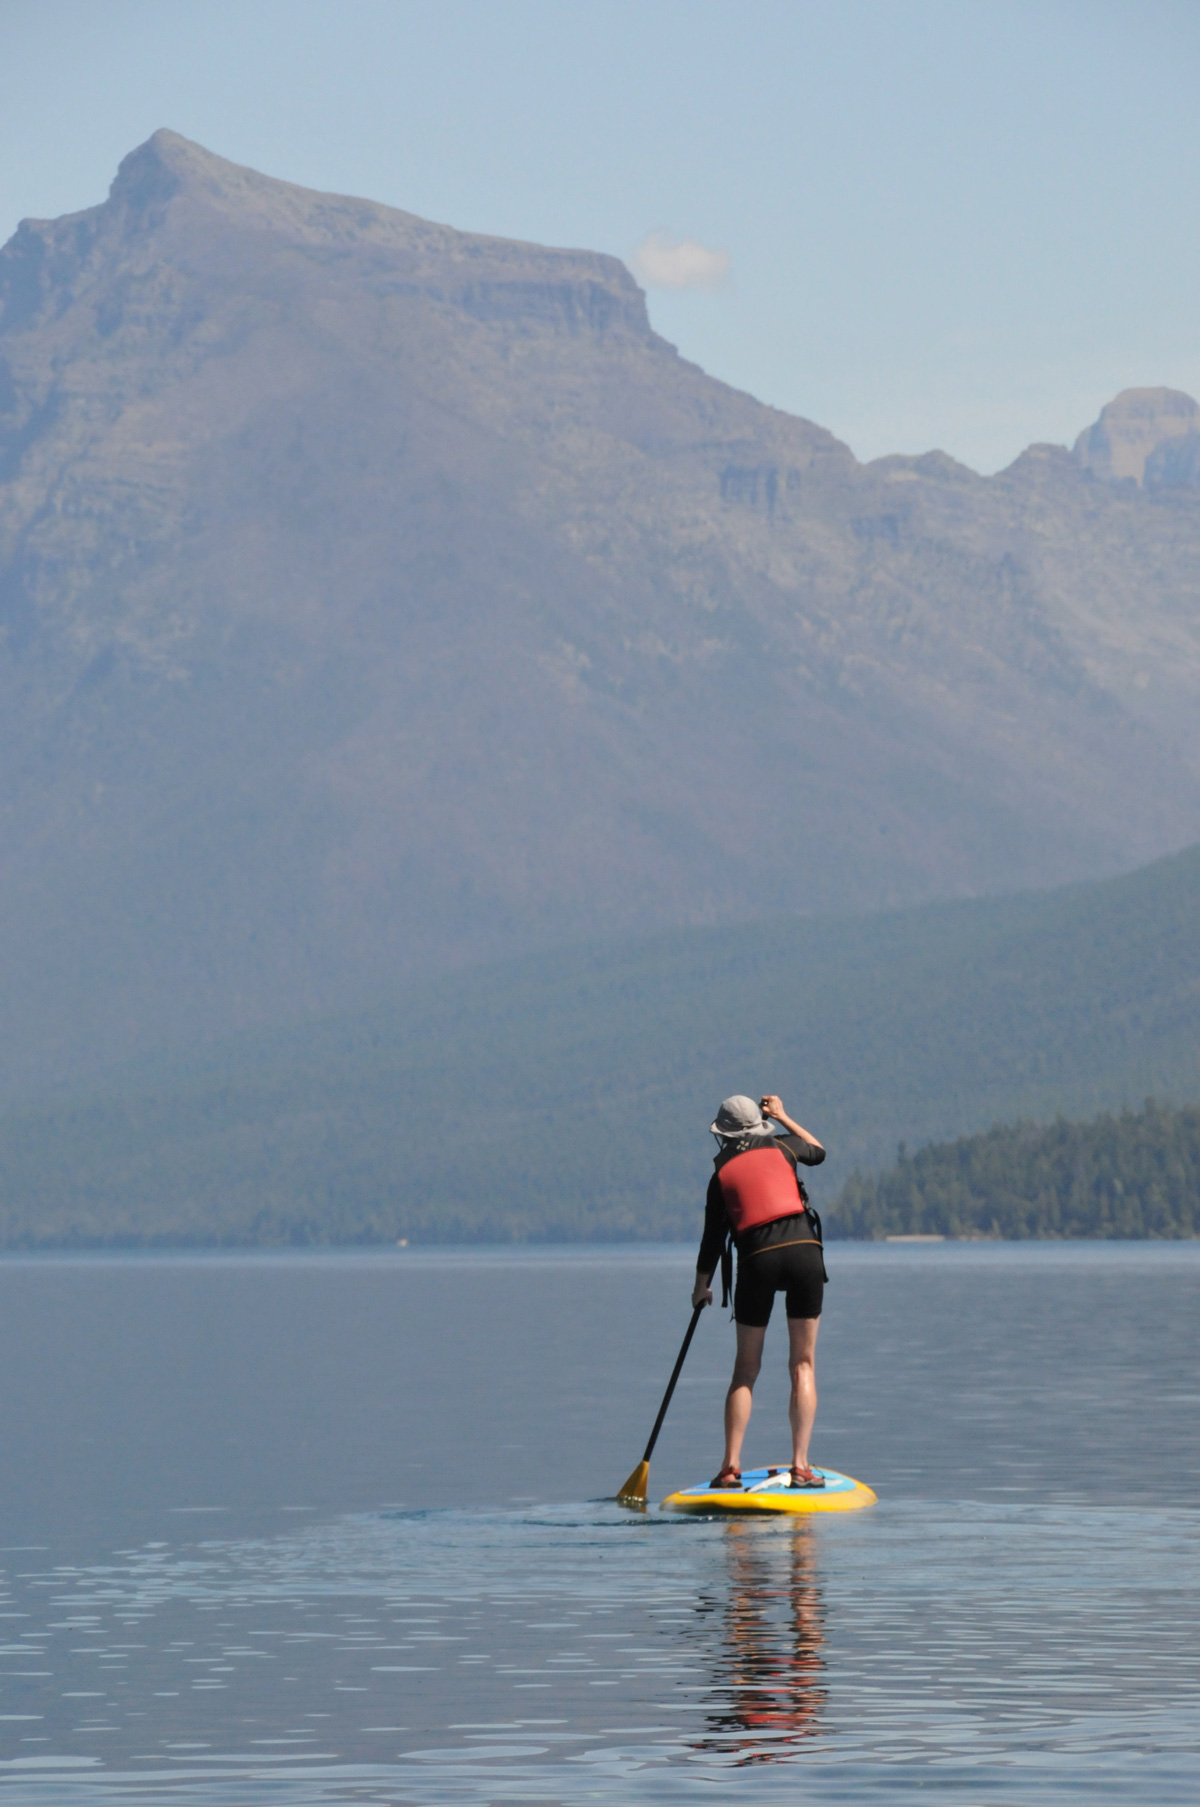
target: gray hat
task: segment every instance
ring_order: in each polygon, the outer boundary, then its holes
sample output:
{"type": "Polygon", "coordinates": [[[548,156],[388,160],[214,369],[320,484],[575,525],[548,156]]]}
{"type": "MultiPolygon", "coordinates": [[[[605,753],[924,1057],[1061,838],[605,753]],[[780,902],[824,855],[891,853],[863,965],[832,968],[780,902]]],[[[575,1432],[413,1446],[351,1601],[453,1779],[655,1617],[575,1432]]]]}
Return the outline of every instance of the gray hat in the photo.
{"type": "Polygon", "coordinates": [[[735,1138],[765,1128],[764,1120],[758,1103],[746,1095],[733,1095],[723,1102],[714,1121],[710,1126],[711,1133],[724,1138],[735,1138]]]}

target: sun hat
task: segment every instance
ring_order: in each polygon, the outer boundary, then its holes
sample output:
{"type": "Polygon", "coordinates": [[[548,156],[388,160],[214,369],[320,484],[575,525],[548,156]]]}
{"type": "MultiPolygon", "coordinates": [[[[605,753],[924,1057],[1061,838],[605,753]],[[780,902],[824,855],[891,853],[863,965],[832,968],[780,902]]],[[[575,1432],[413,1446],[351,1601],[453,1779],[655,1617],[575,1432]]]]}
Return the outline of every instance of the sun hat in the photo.
{"type": "Polygon", "coordinates": [[[715,1119],[710,1126],[711,1133],[724,1138],[736,1138],[766,1127],[758,1103],[746,1095],[733,1095],[723,1101],[715,1119]]]}

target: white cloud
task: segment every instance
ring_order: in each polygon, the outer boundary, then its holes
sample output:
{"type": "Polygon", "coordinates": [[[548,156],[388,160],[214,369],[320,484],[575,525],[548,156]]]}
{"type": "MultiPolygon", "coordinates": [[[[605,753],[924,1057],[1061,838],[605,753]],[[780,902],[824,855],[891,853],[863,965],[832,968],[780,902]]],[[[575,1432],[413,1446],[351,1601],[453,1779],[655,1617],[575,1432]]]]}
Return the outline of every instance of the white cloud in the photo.
{"type": "Polygon", "coordinates": [[[694,239],[675,240],[662,231],[653,231],[635,248],[629,263],[635,275],[645,286],[679,290],[686,289],[715,290],[725,283],[731,272],[731,260],[728,252],[711,249],[694,239]]]}

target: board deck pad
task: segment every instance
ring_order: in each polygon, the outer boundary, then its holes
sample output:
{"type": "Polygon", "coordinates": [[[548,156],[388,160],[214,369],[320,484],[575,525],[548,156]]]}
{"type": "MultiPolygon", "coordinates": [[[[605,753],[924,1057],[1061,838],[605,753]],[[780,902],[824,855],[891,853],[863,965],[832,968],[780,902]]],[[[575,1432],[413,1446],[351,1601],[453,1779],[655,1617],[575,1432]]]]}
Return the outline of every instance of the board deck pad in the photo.
{"type": "Polygon", "coordinates": [[[875,1503],[876,1495],[868,1486],[846,1475],[814,1466],[814,1472],[825,1478],[824,1488],[792,1488],[790,1480],[790,1467],[785,1465],[743,1470],[741,1487],[737,1489],[713,1489],[709,1484],[699,1484],[671,1494],[662,1503],[662,1509],[704,1513],[742,1512],[802,1513],[857,1510],[875,1503]]]}

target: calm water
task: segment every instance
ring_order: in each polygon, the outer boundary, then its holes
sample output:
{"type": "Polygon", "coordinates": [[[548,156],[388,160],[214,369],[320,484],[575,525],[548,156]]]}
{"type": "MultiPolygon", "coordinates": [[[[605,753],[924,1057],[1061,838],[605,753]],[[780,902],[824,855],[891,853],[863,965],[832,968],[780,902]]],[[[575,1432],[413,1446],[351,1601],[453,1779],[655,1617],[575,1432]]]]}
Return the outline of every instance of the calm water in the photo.
{"type": "MultiPolygon", "coordinates": [[[[881,1497],[873,1511],[806,1522],[711,1522],[624,1513],[605,1501],[636,1461],[688,1315],[691,1250],[0,1260],[0,1795],[35,1807],[470,1802],[887,1802],[917,1791],[950,1802],[1195,1801],[1200,1770],[1200,1375],[1200,1245],[1009,1246],[835,1247],[820,1350],[819,1460],[869,1480],[881,1497]]],[[[714,1471],[733,1329],[713,1312],[705,1316],[651,1469],[655,1496],[714,1471]]],[[[776,1462],[787,1453],[783,1324],[772,1327],[747,1460],[776,1462]]]]}

